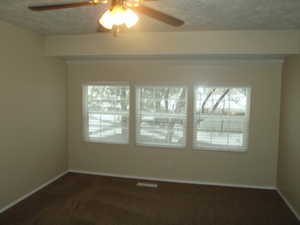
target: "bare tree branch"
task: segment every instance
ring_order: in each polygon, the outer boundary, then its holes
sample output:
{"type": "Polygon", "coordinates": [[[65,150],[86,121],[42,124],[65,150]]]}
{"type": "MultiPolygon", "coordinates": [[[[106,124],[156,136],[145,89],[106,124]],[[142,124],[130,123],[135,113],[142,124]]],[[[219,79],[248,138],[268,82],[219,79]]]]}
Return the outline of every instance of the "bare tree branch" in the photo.
{"type": "Polygon", "coordinates": [[[169,110],[169,103],[168,99],[169,93],[169,88],[167,88],[167,90],[164,96],[165,106],[165,111],[168,112],[169,110]]]}
{"type": "Polygon", "coordinates": [[[221,102],[228,93],[229,93],[230,89],[226,89],[224,92],[217,101],[213,107],[211,112],[215,112],[215,111],[221,102]]]}
{"type": "MultiPolygon", "coordinates": [[[[176,101],[175,112],[178,113],[179,113],[181,108],[184,107],[185,102],[183,101],[185,96],[185,90],[183,87],[179,98],[177,102],[176,101]]],[[[167,140],[168,138],[168,143],[171,143],[172,138],[174,134],[174,127],[176,123],[176,119],[173,118],[169,124],[168,129],[171,131],[168,133],[167,140]]]]}
{"type": "Polygon", "coordinates": [[[216,88],[215,88],[211,90],[204,100],[202,105],[201,108],[201,112],[204,113],[205,107],[209,99],[214,92],[215,92],[216,88]]]}

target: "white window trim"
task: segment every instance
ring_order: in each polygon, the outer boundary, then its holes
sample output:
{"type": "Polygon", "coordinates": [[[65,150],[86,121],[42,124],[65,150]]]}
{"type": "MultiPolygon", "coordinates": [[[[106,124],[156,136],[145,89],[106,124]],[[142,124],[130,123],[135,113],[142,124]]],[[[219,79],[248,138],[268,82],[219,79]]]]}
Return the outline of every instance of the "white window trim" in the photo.
{"type": "Polygon", "coordinates": [[[131,96],[131,87],[129,83],[127,82],[86,82],[88,83],[84,83],[81,85],[82,93],[82,119],[83,127],[82,132],[83,141],[86,142],[104,144],[128,145],[130,142],[130,120],[131,96]],[[114,86],[128,86],[129,90],[128,103],[129,104],[128,117],[127,125],[128,129],[128,137],[126,141],[127,142],[115,142],[111,141],[99,140],[96,138],[90,138],[88,135],[88,127],[87,106],[87,101],[86,103],[87,97],[87,87],[90,86],[105,86],[103,85],[114,86]]]}
{"type": "Polygon", "coordinates": [[[193,87],[193,93],[192,102],[193,106],[192,119],[193,123],[192,128],[192,150],[196,152],[202,151],[231,152],[238,152],[240,153],[247,152],[249,148],[250,123],[251,115],[251,110],[252,90],[252,86],[246,85],[235,85],[237,86],[229,85],[209,85],[195,84],[193,87]],[[244,142],[244,146],[200,146],[200,147],[195,145],[196,140],[194,139],[196,138],[195,131],[195,125],[194,120],[195,122],[196,93],[196,89],[200,87],[209,88],[247,88],[247,111],[246,109],[247,124],[246,133],[244,142]]]}
{"type": "Polygon", "coordinates": [[[147,84],[148,85],[137,84],[139,85],[134,85],[135,101],[135,146],[146,147],[156,148],[171,149],[177,149],[181,150],[186,148],[187,146],[187,134],[188,111],[188,105],[189,101],[188,96],[189,87],[188,85],[168,84],[155,84],[151,85],[147,84]],[[184,144],[181,146],[172,145],[166,144],[167,145],[161,144],[156,144],[158,145],[153,144],[139,143],[137,141],[138,129],[138,124],[137,120],[138,114],[138,109],[139,97],[137,93],[138,93],[138,88],[154,88],[152,87],[159,88],[184,88],[186,92],[185,100],[186,102],[186,108],[185,112],[186,116],[184,126],[184,144]]]}

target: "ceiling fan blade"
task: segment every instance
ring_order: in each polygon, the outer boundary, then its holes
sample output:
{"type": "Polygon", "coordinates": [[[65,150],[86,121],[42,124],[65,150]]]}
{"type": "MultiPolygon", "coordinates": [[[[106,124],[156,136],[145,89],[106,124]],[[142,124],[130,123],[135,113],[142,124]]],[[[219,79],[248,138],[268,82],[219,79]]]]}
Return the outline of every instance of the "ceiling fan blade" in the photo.
{"type": "Polygon", "coordinates": [[[184,21],[183,21],[179,19],[169,15],[157,10],[151,8],[146,6],[141,5],[137,7],[134,7],[130,8],[138,13],[144,14],[148,16],[153,18],[170,25],[175,26],[180,26],[184,24],[184,21]]]}
{"type": "Polygon", "coordinates": [[[101,4],[105,4],[109,2],[106,0],[90,0],[92,1],[78,2],[71,3],[59,4],[50,5],[32,6],[27,7],[33,11],[41,11],[54,10],[61,9],[72,8],[86,6],[92,6],[101,4]]]}

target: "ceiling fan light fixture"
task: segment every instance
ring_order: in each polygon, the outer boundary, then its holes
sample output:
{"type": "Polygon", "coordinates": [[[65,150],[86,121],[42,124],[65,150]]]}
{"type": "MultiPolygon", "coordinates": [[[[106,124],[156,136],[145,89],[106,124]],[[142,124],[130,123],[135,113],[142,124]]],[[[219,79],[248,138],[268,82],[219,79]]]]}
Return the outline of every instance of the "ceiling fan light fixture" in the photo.
{"type": "Polygon", "coordinates": [[[125,6],[132,7],[137,7],[144,1],[142,0],[127,0],[125,4],[127,5],[125,6]]]}
{"type": "Polygon", "coordinates": [[[129,28],[137,24],[138,20],[139,20],[139,18],[136,13],[132,10],[127,8],[125,12],[125,21],[124,21],[126,26],[129,28]]]}
{"type": "Polygon", "coordinates": [[[139,19],[138,17],[131,9],[127,8],[124,7],[120,5],[117,5],[112,8],[107,10],[102,16],[99,21],[100,24],[107,29],[112,29],[114,25],[118,25],[117,26],[125,24],[128,28],[132,27],[133,26],[137,23],[139,19]]]}

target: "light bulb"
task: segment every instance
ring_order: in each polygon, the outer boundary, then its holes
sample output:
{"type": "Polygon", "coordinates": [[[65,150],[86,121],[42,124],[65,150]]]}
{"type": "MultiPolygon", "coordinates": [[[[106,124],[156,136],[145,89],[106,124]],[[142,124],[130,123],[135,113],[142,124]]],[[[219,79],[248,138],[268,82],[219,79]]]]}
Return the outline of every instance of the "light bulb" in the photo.
{"type": "Polygon", "coordinates": [[[102,16],[99,21],[100,24],[107,29],[112,29],[113,25],[111,17],[112,17],[111,11],[109,10],[107,10],[102,16]]]}
{"type": "Polygon", "coordinates": [[[139,19],[137,15],[130,9],[126,9],[125,14],[125,23],[128,28],[132,27],[133,26],[137,23],[139,19]]]}
{"type": "Polygon", "coordinates": [[[124,24],[129,28],[133,26],[137,23],[139,18],[138,17],[133,11],[127,8],[122,7],[117,5],[111,9],[108,9],[103,15],[100,19],[99,22],[101,25],[108,29],[112,29],[114,25],[120,25],[124,24]]]}

